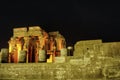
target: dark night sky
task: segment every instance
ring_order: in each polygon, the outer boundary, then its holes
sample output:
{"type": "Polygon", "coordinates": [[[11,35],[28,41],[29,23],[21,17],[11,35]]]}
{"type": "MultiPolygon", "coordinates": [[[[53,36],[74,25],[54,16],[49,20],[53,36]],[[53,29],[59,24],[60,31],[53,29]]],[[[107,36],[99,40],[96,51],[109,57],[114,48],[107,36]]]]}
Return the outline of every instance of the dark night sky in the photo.
{"type": "Polygon", "coordinates": [[[120,33],[119,29],[120,23],[120,6],[119,2],[115,2],[115,0],[111,1],[110,0],[106,1],[105,0],[101,1],[95,0],[96,1],[86,0],[68,0],[70,1],[64,0],[49,0],[29,1],[29,2],[25,0],[24,1],[20,1],[16,0],[17,1],[10,0],[8,1],[0,2],[0,28],[1,26],[0,33],[0,48],[4,47],[8,47],[7,41],[9,40],[12,35],[12,29],[16,27],[32,26],[36,25],[41,26],[44,30],[48,32],[51,31],[60,31],[61,34],[66,38],[67,44],[67,45],[71,45],[75,44],[76,41],[90,39],[103,39],[103,41],[120,41],[120,33]]]}

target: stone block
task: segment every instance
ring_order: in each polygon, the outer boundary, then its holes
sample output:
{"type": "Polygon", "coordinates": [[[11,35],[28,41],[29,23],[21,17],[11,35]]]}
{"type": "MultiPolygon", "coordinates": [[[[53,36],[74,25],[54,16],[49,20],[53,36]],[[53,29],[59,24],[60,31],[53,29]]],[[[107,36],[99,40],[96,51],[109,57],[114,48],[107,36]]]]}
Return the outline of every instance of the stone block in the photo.
{"type": "Polygon", "coordinates": [[[13,36],[16,37],[20,37],[27,36],[27,28],[14,28],[13,31],[13,36]]]}
{"type": "Polygon", "coordinates": [[[103,43],[100,49],[103,55],[103,56],[108,57],[116,57],[114,58],[120,57],[120,42],[112,42],[108,43],[103,43]]]}
{"type": "Polygon", "coordinates": [[[98,49],[95,49],[96,46],[93,45],[98,45],[102,44],[102,40],[86,40],[84,41],[78,41],[74,46],[74,56],[82,56],[80,57],[84,56],[85,53],[89,50],[90,52],[90,50],[94,52],[98,49]]]}
{"type": "Polygon", "coordinates": [[[82,65],[80,66],[84,65],[84,61],[81,59],[70,59],[69,63],[73,65],[82,65]]]}
{"type": "Polygon", "coordinates": [[[55,57],[55,61],[53,62],[58,63],[65,63],[66,62],[66,58],[64,57],[55,57]]]}
{"type": "Polygon", "coordinates": [[[38,56],[39,54],[38,60],[39,62],[46,61],[46,54],[45,50],[39,50],[38,56]]]}
{"type": "Polygon", "coordinates": [[[6,63],[8,62],[8,57],[9,53],[8,49],[4,48],[2,48],[1,51],[1,62],[6,63]]]}
{"type": "Polygon", "coordinates": [[[42,35],[41,31],[28,31],[28,35],[31,36],[41,36],[42,35]]]}
{"type": "Polygon", "coordinates": [[[63,56],[67,56],[67,49],[66,48],[62,48],[60,51],[60,55],[63,56]]]}
{"type": "Polygon", "coordinates": [[[27,32],[27,28],[14,28],[13,31],[13,33],[22,32],[27,32]]]}
{"type": "Polygon", "coordinates": [[[12,36],[17,37],[21,37],[28,36],[27,32],[16,32],[12,34],[14,35],[12,36]]]}
{"type": "Polygon", "coordinates": [[[26,61],[26,56],[27,52],[23,50],[21,50],[19,55],[18,62],[25,63],[26,61]]]}
{"type": "Polygon", "coordinates": [[[42,29],[38,26],[30,26],[29,29],[29,31],[40,31],[42,29]]]}

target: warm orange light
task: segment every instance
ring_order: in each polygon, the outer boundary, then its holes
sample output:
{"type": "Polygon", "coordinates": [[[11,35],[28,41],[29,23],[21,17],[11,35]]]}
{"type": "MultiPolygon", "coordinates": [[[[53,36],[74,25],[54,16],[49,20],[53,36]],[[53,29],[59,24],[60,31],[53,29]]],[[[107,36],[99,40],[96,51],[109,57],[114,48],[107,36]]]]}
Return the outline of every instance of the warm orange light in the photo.
{"type": "Polygon", "coordinates": [[[27,52],[25,58],[26,56],[26,62],[38,62],[39,50],[45,50],[47,54],[48,54],[47,52],[50,51],[50,58],[46,60],[49,64],[49,62],[54,62],[54,59],[56,54],[56,50],[60,51],[63,48],[64,44],[62,44],[62,40],[64,40],[64,39],[61,34],[57,31],[56,32],[52,32],[48,33],[43,30],[39,27],[37,26],[33,26],[35,27],[29,27],[28,29],[30,30],[27,30],[27,28],[20,28],[16,28],[12,30],[14,31],[13,35],[14,33],[13,38],[12,36],[9,42],[8,41],[9,45],[9,53],[11,53],[10,58],[10,60],[11,58],[13,62],[18,62],[20,58],[21,55],[23,55],[19,52],[22,50],[26,51],[27,52]]]}

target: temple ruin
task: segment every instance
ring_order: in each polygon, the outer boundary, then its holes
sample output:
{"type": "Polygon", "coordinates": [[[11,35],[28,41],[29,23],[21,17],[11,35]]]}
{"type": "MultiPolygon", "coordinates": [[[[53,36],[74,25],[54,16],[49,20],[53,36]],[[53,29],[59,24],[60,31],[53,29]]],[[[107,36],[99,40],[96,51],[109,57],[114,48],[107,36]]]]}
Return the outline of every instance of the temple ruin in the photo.
{"type": "Polygon", "coordinates": [[[71,45],[66,48],[66,43],[65,38],[58,32],[60,31],[50,32],[48,33],[46,32],[38,26],[31,26],[33,27],[15,28],[13,30],[13,35],[8,42],[9,44],[9,49],[6,48],[2,48],[0,54],[0,62],[1,60],[0,67],[0,79],[5,80],[10,79],[14,80],[18,79],[29,80],[77,80],[120,80],[120,42],[104,42],[100,39],[92,40],[83,40],[79,41],[74,44],[74,49],[71,45]],[[22,63],[20,64],[9,64],[10,63],[22,63]],[[48,63],[54,63],[52,64],[46,64],[48,63]],[[25,63],[30,63],[28,64],[23,64],[25,63]],[[68,55],[72,55],[73,56],[68,56],[68,55]],[[8,63],[8,64],[4,64],[4,63],[8,63]]]}
{"type": "MultiPolygon", "coordinates": [[[[31,26],[33,27],[14,28],[13,31],[13,35],[8,42],[9,43],[9,52],[8,57],[6,58],[7,60],[2,62],[16,63],[21,62],[28,62],[26,63],[33,62],[45,62],[49,63],[50,62],[54,62],[54,58],[57,57],[61,56],[62,55],[61,51],[66,49],[66,43],[65,38],[58,32],[60,31],[50,32],[48,33],[46,32],[38,26],[31,26]]],[[[7,51],[8,51],[8,50],[4,49],[3,48],[2,52],[7,51]]]]}

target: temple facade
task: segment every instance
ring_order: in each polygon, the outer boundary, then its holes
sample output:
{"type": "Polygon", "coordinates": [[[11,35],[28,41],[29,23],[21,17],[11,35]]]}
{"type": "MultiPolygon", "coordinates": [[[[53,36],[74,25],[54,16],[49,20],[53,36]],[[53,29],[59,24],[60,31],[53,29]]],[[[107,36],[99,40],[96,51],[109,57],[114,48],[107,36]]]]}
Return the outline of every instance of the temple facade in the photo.
{"type": "Polygon", "coordinates": [[[13,35],[8,42],[9,44],[9,51],[8,62],[12,63],[25,62],[29,63],[30,62],[37,62],[35,63],[40,62],[54,62],[55,57],[59,57],[63,54],[60,52],[63,52],[64,53],[66,49],[66,43],[65,39],[58,31],[52,32],[46,33],[48,32],[46,32],[38,26],[34,26],[30,27],[26,28],[27,27],[19,28],[14,28],[13,31],[13,35]]]}

